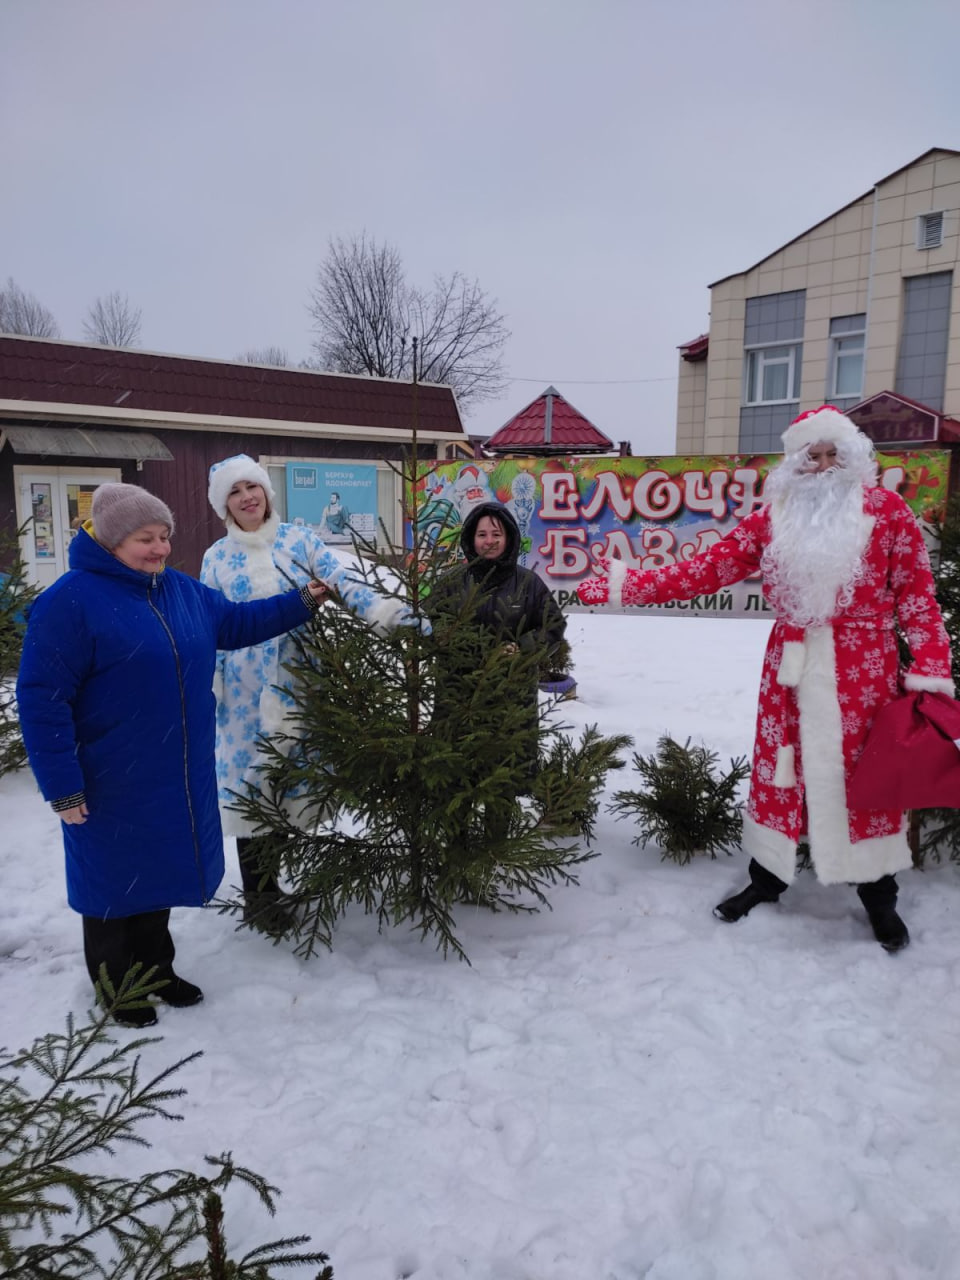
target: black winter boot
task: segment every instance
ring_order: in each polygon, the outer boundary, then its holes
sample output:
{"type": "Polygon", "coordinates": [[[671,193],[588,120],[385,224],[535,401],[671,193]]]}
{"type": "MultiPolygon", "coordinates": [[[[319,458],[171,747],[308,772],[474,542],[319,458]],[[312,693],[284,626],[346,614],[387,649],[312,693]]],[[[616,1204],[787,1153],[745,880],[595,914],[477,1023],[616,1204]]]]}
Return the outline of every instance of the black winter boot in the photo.
{"type": "Polygon", "coordinates": [[[865,908],[876,939],[887,952],[894,953],[905,948],[910,942],[908,929],[896,910],[898,888],[895,876],[887,875],[874,882],[857,885],[857,892],[865,908]]]}
{"type": "Polygon", "coordinates": [[[169,975],[165,975],[165,984],[157,990],[157,998],[172,1007],[181,1008],[191,1007],[201,1002],[204,998],[203,991],[196,985],[178,976],[171,970],[169,975]]]}
{"type": "Polygon", "coordinates": [[[746,916],[758,904],[776,902],[787,885],[752,858],[749,868],[751,883],[739,893],[723,901],[714,908],[713,913],[717,918],[729,923],[738,921],[746,916]]]}
{"type": "Polygon", "coordinates": [[[290,931],[296,920],[296,906],[280,890],[274,891],[252,892],[244,892],[243,919],[244,923],[270,936],[281,937],[290,931]]]}
{"type": "Polygon", "coordinates": [[[271,936],[282,936],[288,932],[295,922],[296,910],[282,891],[275,876],[271,874],[264,875],[260,868],[259,857],[260,837],[237,837],[238,858],[243,892],[243,923],[271,936]]]}
{"type": "Polygon", "coordinates": [[[156,1025],[158,1020],[157,1013],[152,1004],[141,1008],[123,1008],[114,1010],[111,1016],[114,1022],[119,1026],[137,1029],[141,1029],[156,1025]]]}

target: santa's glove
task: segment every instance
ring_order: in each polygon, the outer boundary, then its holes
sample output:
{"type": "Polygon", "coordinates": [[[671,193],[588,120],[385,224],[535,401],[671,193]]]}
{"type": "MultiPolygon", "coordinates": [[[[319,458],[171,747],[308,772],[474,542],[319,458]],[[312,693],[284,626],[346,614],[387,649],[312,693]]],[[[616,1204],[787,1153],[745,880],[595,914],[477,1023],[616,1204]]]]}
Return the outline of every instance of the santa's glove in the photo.
{"type": "Polygon", "coordinates": [[[609,560],[601,558],[598,562],[603,576],[599,576],[586,579],[577,586],[577,595],[581,603],[585,605],[607,605],[610,599],[609,576],[610,564],[609,560]]]}
{"type": "Polygon", "coordinates": [[[590,606],[605,605],[609,603],[609,584],[606,578],[591,578],[585,580],[577,586],[577,597],[582,604],[590,606]]]}
{"type": "Polygon", "coordinates": [[[422,635],[430,635],[432,631],[431,623],[424,614],[416,615],[407,603],[399,599],[391,597],[382,597],[366,617],[366,620],[378,635],[385,636],[397,627],[408,626],[418,627],[422,635]]]}

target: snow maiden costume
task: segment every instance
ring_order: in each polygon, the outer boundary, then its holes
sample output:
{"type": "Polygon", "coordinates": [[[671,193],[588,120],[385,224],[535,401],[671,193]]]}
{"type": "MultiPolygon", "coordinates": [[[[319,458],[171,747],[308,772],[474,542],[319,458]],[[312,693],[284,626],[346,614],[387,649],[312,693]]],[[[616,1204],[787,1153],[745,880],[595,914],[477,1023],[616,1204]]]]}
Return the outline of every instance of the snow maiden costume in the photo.
{"type": "MultiPolygon", "coordinates": [[[[897,892],[892,874],[911,865],[904,813],[893,809],[858,810],[847,806],[846,787],[878,710],[897,697],[900,674],[895,622],[908,642],[913,661],[902,677],[906,689],[953,693],[949,643],[936,599],[928,556],[917,521],[900,495],[874,486],[870,445],[849,419],[827,405],[794,421],[783,436],[787,460],[771,474],[765,495],[774,499],[745,519],[724,538],[686,563],[650,571],[628,570],[619,562],[603,562],[607,576],[583,582],[577,593],[584,604],[646,605],[710,593],[762,571],[764,595],[778,615],[768,642],[762,674],[750,788],[742,846],[768,875],[754,875],[755,893],[729,914],[718,908],[723,919],[738,919],[757,901],[774,900],[794,878],[797,840],[806,832],[816,876],[823,884],[881,882],[887,900],[897,892]],[[796,553],[780,561],[796,563],[798,579],[780,570],[774,552],[786,508],[778,497],[793,475],[802,474],[808,449],[824,440],[835,444],[838,464],[826,476],[856,468],[864,483],[846,478],[851,526],[849,561],[818,587],[816,578],[838,525],[824,512],[823,537],[819,537],[815,496],[806,525],[798,520],[796,553]],[[792,582],[804,577],[806,598],[799,596],[792,582]],[[823,609],[804,607],[820,591],[823,609]],[[783,470],[783,486],[773,479],[783,470]]],[[[807,475],[799,483],[823,483],[824,477],[807,475]]],[[[869,893],[860,893],[870,913],[869,893]]]]}
{"type": "MultiPolygon", "coordinates": [[[[209,475],[209,501],[227,525],[227,533],[204,553],[199,580],[232,601],[256,600],[316,578],[335,589],[347,608],[374,626],[386,628],[405,622],[411,614],[397,599],[379,596],[334,555],[310,526],[280,522],[272,511],[254,531],[243,530],[227,512],[227,500],[235,483],[242,480],[261,485],[269,503],[276,497],[267,472],[247,455],[236,455],[212,466],[209,475]]],[[[217,700],[216,756],[223,831],[243,839],[254,836],[254,827],[232,807],[237,794],[259,789],[261,756],[256,743],[261,734],[293,733],[287,715],[294,706],[291,675],[285,668],[296,655],[295,641],[285,635],[233,653],[219,653],[214,688],[217,700]]],[[[293,800],[290,817],[296,820],[301,806],[293,800]]]]}

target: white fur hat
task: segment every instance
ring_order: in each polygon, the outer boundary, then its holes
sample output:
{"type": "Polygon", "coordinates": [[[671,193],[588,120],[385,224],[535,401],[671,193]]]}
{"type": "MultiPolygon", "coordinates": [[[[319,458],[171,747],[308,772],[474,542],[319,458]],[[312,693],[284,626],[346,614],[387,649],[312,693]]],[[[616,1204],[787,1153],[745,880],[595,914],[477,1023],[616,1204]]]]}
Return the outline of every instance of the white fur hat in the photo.
{"type": "Polygon", "coordinates": [[[275,492],[266,470],[246,454],[240,454],[228,458],[212,465],[209,472],[208,500],[221,519],[227,519],[227,499],[234,484],[242,480],[261,485],[271,506],[275,497],[275,492]]]}
{"type": "Polygon", "coordinates": [[[819,442],[838,444],[854,440],[861,434],[853,422],[832,405],[823,405],[817,409],[804,412],[792,421],[782,436],[784,454],[792,454],[819,442]]]}

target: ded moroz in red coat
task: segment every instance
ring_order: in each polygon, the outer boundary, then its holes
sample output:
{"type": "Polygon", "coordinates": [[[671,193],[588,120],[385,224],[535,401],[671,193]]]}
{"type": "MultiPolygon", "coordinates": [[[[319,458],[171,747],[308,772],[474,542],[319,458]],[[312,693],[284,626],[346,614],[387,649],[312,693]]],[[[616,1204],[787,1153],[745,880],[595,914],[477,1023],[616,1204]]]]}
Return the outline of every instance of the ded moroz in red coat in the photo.
{"type": "MultiPolygon", "coordinates": [[[[864,492],[864,516],[871,528],[863,555],[864,571],[847,607],[839,610],[827,625],[799,628],[778,618],[769,637],[762,674],[750,789],[742,845],[745,851],[787,884],[794,878],[797,840],[806,832],[816,873],[821,883],[870,882],[911,865],[904,814],[896,809],[850,809],[845,790],[877,711],[898,695],[899,661],[894,619],[906,637],[913,659],[904,679],[905,688],[953,693],[949,644],[938,607],[927,553],[916,518],[899,495],[876,487],[864,492]]],[[[724,538],[688,562],[655,570],[627,570],[621,561],[607,561],[609,577],[587,579],[577,590],[583,604],[646,605],[711,593],[757,573],[771,534],[770,509],[767,505],[748,516],[724,538]]]]}

